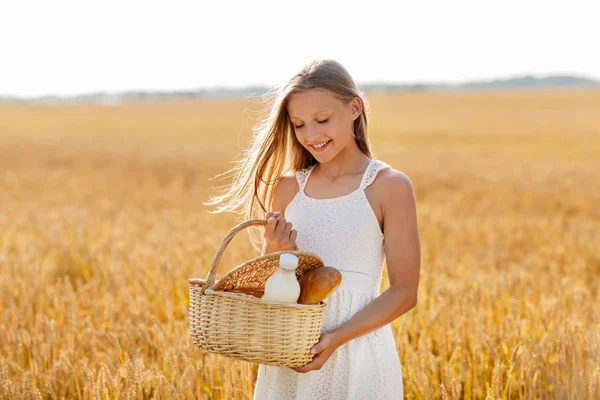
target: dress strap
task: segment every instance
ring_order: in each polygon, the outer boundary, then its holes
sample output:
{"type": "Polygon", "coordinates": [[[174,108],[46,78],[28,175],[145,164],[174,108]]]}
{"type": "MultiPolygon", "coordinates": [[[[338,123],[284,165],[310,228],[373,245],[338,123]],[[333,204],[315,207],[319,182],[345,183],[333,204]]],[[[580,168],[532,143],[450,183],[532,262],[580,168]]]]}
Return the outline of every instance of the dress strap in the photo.
{"type": "Polygon", "coordinates": [[[303,192],[307,183],[310,174],[316,165],[316,164],[313,165],[300,170],[296,171],[295,175],[299,185],[301,193],[302,192],[303,192]]]}
{"type": "Polygon", "coordinates": [[[372,159],[364,174],[360,187],[360,189],[364,189],[370,185],[375,179],[379,171],[390,166],[382,161],[378,160],[372,159]]]}
{"type": "MultiPolygon", "coordinates": [[[[378,160],[372,159],[369,164],[363,175],[361,183],[359,189],[364,189],[370,185],[375,179],[377,174],[380,170],[390,166],[383,162],[378,160]]],[[[311,173],[316,166],[316,164],[313,165],[300,170],[295,173],[300,189],[300,191],[304,191],[306,185],[309,177],[311,173]]]]}

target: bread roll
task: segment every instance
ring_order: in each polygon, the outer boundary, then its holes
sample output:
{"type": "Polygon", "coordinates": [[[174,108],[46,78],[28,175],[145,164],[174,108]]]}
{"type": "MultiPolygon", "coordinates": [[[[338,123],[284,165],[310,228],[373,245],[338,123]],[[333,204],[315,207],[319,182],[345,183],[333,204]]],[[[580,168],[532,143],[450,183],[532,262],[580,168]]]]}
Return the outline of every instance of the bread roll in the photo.
{"type": "Polygon", "coordinates": [[[311,269],[300,276],[298,280],[300,285],[301,291],[298,301],[298,304],[317,304],[329,296],[341,283],[342,279],[342,275],[336,268],[328,266],[324,266],[311,269]]]}

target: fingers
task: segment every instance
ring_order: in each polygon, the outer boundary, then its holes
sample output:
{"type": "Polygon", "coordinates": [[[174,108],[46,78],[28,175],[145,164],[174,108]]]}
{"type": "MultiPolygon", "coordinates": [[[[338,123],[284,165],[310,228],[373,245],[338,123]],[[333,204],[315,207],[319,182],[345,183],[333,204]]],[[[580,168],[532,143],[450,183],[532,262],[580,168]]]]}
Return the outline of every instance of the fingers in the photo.
{"type": "Polygon", "coordinates": [[[280,218],[276,220],[276,224],[274,228],[273,233],[275,237],[282,237],[283,230],[285,229],[285,220],[284,220],[280,218]]]}
{"type": "Polygon", "coordinates": [[[267,220],[272,217],[276,217],[276,218],[280,216],[282,214],[278,211],[271,211],[267,213],[265,219],[267,220]]]}
{"type": "Polygon", "coordinates": [[[282,219],[284,219],[280,216],[281,212],[268,212],[266,216],[267,222],[265,226],[264,232],[263,236],[267,239],[273,240],[276,238],[278,231],[278,226],[281,226],[280,221],[282,219]]]}
{"type": "Polygon", "coordinates": [[[270,238],[272,234],[275,230],[275,228],[277,224],[277,218],[270,216],[267,220],[267,222],[265,226],[264,233],[265,238],[270,238]]]}
{"type": "MultiPolygon", "coordinates": [[[[292,228],[292,223],[290,222],[285,222],[285,225],[283,225],[283,230],[282,234],[283,238],[288,239],[289,239],[292,228]]],[[[284,219],[283,221],[285,221],[284,219]]]]}
{"type": "Polygon", "coordinates": [[[319,370],[322,368],[322,364],[320,362],[316,361],[315,360],[316,356],[313,360],[306,364],[299,367],[294,367],[290,369],[292,369],[299,373],[304,373],[308,372],[312,370],[319,370]]]}
{"type": "Polygon", "coordinates": [[[282,217],[280,212],[268,212],[266,215],[267,223],[266,223],[263,236],[269,241],[275,243],[282,248],[287,249],[297,249],[297,246],[295,242],[297,237],[297,231],[293,229],[293,224],[287,221],[282,217]]]}
{"type": "Polygon", "coordinates": [[[286,226],[289,223],[282,217],[278,217],[277,220],[277,224],[274,232],[276,236],[283,237],[285,232],[286,226]]]}

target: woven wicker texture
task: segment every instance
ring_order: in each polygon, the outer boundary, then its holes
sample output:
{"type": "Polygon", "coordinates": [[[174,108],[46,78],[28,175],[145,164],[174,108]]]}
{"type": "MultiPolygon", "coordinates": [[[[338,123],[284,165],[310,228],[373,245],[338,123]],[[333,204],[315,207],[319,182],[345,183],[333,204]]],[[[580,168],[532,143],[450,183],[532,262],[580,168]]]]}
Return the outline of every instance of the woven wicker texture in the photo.
{"type": "Polygon", "coordinates": [[[279,267],[279,258],[282,253],[292,253],[300,259],[296,273],[297,278],[310,269],[324,266],[322,259],[314,254],[300,251],[280,252],[264,255],[241,264],[225,275],[215,284],[214,280],[219,262],[227,245],[238,232],[250,226],[266,224],[266,220],[259,219],[244,222],[234,227],[224,239],[216,254],[207,279],[194,278],[189,279],[190,289],[190,324],[191,334],[194,344],[205,352],[266,365],[294,367],[304,365],[312,360],[311,347],[319,341],[322,324],[325,302],[314,305],[279,303],[260,299],[264,291],[264,286],[267,280],[279,267]]]}

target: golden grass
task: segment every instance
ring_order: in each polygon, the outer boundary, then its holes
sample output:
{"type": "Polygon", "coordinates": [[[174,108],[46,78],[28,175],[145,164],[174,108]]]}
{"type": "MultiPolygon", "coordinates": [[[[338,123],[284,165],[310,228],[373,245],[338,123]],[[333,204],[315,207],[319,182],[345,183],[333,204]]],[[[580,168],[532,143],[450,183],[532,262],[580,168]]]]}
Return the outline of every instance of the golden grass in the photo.
{"type": "MultiPolygon", "coordinates": [[[[0,398],[180,398],[251,399],[257,366],[199,352],[191,344],[188,328],[188,277],[205,277],[219,243],[236,222],[231,215],[209,215],[202,204],[222,181],[208,179],[225,170],[245,143],[257,104],[240,100],[128,103],[118,106],[82,105],[0,105],[0,398]]],[[[370,133],[376,157],[409,175],[415,188],[422,248],[422,267],[418,306],[392,323],[402,364],[405,393],[407,399],[542,398],[600,399],[600,251],[600,91],[537,91],[530,92],[373,95],[370,133]]],[[[244,234],[229,245],[221,265],[225,270],[257,255],[244,234]]],[[[385,274],[381,291],[389,284],[385,274]]]]}

